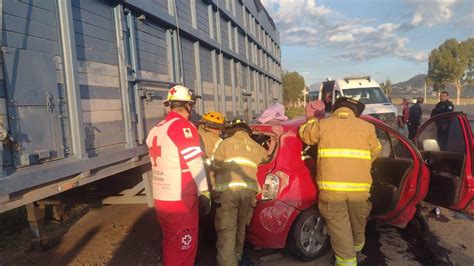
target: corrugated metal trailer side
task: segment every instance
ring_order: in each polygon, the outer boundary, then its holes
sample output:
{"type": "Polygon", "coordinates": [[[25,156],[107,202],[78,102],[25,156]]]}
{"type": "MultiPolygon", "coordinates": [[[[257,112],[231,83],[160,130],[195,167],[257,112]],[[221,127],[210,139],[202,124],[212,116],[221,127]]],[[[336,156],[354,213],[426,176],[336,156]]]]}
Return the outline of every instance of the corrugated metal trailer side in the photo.
{"type": "Polygon", "coordinates": [[[166,114],[163,101],[170,86],[180,83],[195,89],[203,97],[196,107],[200,114],[213,110],[221,111],[229,118],[240,116],[248,119],[254,117],[270,104],[281,100],[279,33],[259,0],[232,0],[228,1],[208,0],[26,0],[21,1],[0,1],[1,12],[2,48],[0,79],[0,135],[2,142],[0,173],[0,212],[33,202],[109,176],[148,163],[147,151],[144,142],[147,133],[156,122],[166,114]]]}

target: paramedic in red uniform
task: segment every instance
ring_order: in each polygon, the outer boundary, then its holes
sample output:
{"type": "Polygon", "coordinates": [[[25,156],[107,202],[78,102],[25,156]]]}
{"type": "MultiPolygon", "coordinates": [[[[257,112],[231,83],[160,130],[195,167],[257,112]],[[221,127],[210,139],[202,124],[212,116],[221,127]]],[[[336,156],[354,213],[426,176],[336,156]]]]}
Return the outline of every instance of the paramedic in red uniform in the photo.
{"type": "Polygon", "coordinates": [[[177,85],[170,89],[165,104],[169,112],[165,119],[152,128],[146,140],[149,151],[153,176],[152,181],[154,204],[158,221],[161,227],[163,238],[163,261],[165,266],[186,265],[194,265],[197,250],[198,238],[199,201],[208,211],[210,207],[210,201],[207,181],[202,158],[203,153],[200,147],[200,140],[195,126],[188,120],[195,101],[192,91],[181,85],[177,85]]]}

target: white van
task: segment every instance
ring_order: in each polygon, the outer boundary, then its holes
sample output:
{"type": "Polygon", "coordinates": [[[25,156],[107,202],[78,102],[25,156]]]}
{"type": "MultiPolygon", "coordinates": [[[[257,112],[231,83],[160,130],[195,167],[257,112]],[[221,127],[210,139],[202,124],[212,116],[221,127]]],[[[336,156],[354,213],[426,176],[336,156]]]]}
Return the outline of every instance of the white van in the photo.
{"type": "Polygon", "coordinates": [[[338,97],[343,96],[355,99],[365,104],[365,109],[363,114],[370,115],[394,127],[396,126],[397,114],[398,113],[397,109],[383,92],[378,83],[368,76],[361,77],[346,77],[342,79],[324,81],[320,87],[318,98],[319,99],[324,101],[326,105],[326,111],[330,113],[333,104],[338,97]]]}

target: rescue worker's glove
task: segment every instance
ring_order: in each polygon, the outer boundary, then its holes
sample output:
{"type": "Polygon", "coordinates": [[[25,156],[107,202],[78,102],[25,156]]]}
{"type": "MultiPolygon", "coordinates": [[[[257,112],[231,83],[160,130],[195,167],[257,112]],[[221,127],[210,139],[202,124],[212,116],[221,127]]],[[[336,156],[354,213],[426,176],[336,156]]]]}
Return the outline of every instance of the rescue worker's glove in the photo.
{"type": "Polygon", "coordinates": [[[206,215],[210,213],[211,209],[211,201],[210,192],[208,191],[202,191],[200,196],[199,197],[199,207],[202,214],[206,215]]]}

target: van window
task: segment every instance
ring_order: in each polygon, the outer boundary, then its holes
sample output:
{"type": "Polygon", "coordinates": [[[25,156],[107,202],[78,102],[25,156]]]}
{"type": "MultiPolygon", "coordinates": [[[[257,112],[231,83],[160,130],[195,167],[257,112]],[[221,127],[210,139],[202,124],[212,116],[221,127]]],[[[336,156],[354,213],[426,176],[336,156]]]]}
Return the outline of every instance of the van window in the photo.
{"type": "Polygon", "coordinates": [[[344,96],[355,99],[365,104],[378,104],[391,103],[383,92],[379,87],[370,87],[368,88],[355,88],[343,89],[344,96]]]}
{"type": "Polygon", "coordinates": [[[322,95],[321,100],[324,102],[325,106],[325,111],[327,112],[331,112],[332,108],[333,98],[333,93],[335,81],[330,81],[328,82],[324,82],[323,84],[322,91],[322,95]]]}
{"type": "Polygon", "coordinates": [[[308,96],[309,101],[311,101],[318,100],[319,96],[319,91],[310,91],[309,94],[309,98],[308,96]]]}

